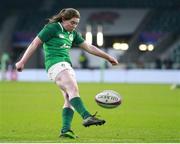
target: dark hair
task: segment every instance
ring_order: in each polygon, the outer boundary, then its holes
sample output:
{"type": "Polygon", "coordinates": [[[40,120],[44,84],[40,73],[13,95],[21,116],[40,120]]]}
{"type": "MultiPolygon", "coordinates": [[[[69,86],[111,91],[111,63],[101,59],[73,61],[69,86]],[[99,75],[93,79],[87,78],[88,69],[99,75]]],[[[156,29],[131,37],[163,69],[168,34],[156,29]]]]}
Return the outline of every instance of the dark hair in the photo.
{"type": "Polygon", "coordinates": [[[48,23],[58,22],[62,22],[62,19],[67,20],[69,20],[74,17],[79,18],[80,18],[80,14],[79,11],[73,8],[65,8],[67,9],[63,9],[56,15],[55,15],[48,19],[48,23]]]}

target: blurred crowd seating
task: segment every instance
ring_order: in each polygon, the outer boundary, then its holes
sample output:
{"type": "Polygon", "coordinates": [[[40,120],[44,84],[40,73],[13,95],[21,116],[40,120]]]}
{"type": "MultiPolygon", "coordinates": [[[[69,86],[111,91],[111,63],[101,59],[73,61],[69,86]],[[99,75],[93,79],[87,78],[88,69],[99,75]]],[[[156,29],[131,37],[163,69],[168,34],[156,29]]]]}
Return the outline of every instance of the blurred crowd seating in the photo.
{"type": "MultiPolygon", "coordinates": [[[[2,12],[0,14],[0,32],[1,30],[3,21],[9,16],[13,14],[19,16],[14,29],[14,33],[12,33],[12,37],[17,34],[19,35],[21,33],[27,35],[33,36],[39,32],[39,31],[46,22],[45,20],[51,16],[59,11],[60,9],[68,7],[72,7],[80,9],[81,8],[104,8],[137,9],[139,8],[148,9],[153,12],[148,22],[140,32],[140,36],[148,35],[156,37],[155,44],[159,42],[159,38],[160,39],[167,33],[171,33],[179,35],[180,31],[180,9],[179,11],[180,4],[179,0],[137,0],[128,0],[124,1],[116,0],[105,0],[101,1],[89,0],[82,2],[82,0],[78,0],[74,1],[70,0],[53,0],[50,6],[48,8],[49,0],[38,0],[40,1],[32,0],[26,0],[28,1],[21,0],[15,1],[7,0],[1,2],[0,8],[2,12]]],[[[171,60],[176,63],[180,63],[180,45],[166,58],[171,60]]],[[[150,63],[156,64],[155,58],[162,53],[172,45],[174,41],[171,38],[170,44],[159,48],[163,49],[159,51],[155,51],[156,54],[149,56],[153,59],[150,63]]],[[[151,66],[138,62],[137,63],[131,59],[130,60],[127,67],[131,68],[140,66],[141,67],[151,67],[151,66]]],[[[129,56],[133,56],[132,53],[136,53],[134,50],[138,51],[136,47],[129,56]]],[[[135,55],[137,62],[140,55],[135,55]]],[[[144,55],[145,58],[148,58],[148,55],[144,55]]],[[[144,53],[136,52],[139,54],[146,54],[144,53]]],[[[131,34],[134,35],[136,34],[131,34]]]]}
{"type": "Polygon", "coordinates": [[[145,29],[145,31],[152,32],[165,32],[163,33],[172,32],[179,32],[180,30],[180,26],[179,28],[180,23],[180,19],[179,15],[180,13],[180,9],[166,9],[164,10],[155,10],[155,12],[151,19],[151,20],[147,25],[145,29]]]}
{"type": "Polygon", "coordinates": [[[180,45],[178,45],[173,51],[171,54],[171,58],[175,63],[179,63],[180,65],[180,45]]]}

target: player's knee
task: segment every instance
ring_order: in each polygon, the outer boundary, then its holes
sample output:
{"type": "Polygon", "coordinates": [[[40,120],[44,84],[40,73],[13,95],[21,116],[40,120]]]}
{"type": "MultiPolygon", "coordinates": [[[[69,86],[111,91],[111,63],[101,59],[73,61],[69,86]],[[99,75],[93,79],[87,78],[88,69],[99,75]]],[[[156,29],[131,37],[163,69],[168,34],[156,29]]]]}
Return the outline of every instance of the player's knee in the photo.
{"type": "Polygon", "coordinates": [[[61,78],[57,78],[55,82],[57,86],[63,90],[65,90],[66,87],[65,86],[60,79],[61,78]]]}
{"type": "Polygon", "coordinates": [[[77,85],[76,84],[72,84],[68,86],[67,91],[70,97],[76,96],[79,95],[79,90],[77,85]]]}

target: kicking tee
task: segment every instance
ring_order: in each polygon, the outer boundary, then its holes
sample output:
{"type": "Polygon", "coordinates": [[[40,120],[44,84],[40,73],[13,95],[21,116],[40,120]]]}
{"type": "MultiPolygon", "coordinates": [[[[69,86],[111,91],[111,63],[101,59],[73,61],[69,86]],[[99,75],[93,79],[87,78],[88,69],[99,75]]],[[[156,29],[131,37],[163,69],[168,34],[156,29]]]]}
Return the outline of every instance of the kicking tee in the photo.
{"type": "Polygon", "coordinates": [[[60,22],[56,22],[54,23],[50,23],[44,26],[44,28],[39,32],[38,36],[41,40],[43,43],[43,47],[45,55],[45,65],[46,71],[53,65],[59,62],[65,62],[63,61],[70,63],[72,66],[71,60],[69,55],[69,51],[72,47],[72,45],[76,45],[77,46],[82,43],[84,42],[84,40],[80,34],[76,31],[69,32],[64,29],[60,22]]]}

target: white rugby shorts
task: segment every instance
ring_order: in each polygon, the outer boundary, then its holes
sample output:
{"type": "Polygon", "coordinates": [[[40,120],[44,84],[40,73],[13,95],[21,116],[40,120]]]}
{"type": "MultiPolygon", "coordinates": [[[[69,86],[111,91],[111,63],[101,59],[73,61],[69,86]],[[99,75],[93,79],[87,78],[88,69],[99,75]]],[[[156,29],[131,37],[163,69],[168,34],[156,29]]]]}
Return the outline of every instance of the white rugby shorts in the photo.
{"type": "Polygon", "coordinates": [[[72,76],[73,75],[75,78],[75,73],[73,69],[69,63],[67,62],[61,62],[57,63],[51,66],[48,71],[48,78],[49,76],[50,80],[55,81],[58,74],[65,70],[68,70],[72,76]]]}

